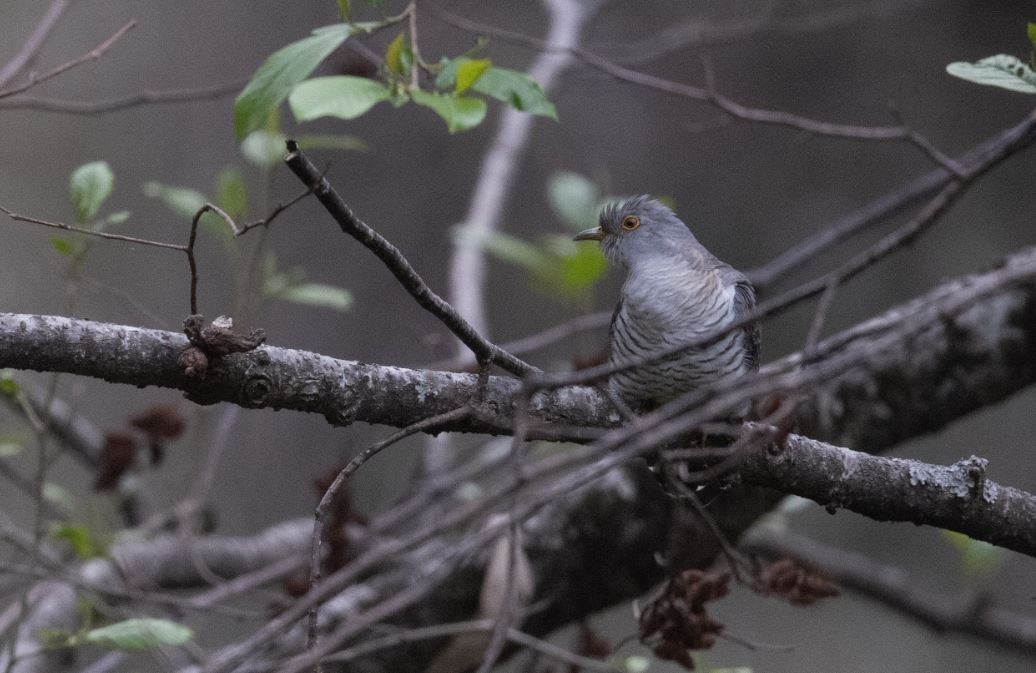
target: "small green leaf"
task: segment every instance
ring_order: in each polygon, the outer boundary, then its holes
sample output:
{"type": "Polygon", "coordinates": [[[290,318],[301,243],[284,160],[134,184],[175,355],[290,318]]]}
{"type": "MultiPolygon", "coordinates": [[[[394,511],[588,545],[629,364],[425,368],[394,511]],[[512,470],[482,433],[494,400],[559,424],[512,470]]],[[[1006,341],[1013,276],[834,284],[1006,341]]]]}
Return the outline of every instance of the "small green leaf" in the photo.
{"type": "Polygon", "coordinates": [[[949,74],[978,84],[994,86],[1014,91],[1026,93],[1036,93],[1036,74],[1030,66],[1014,56],[1000,54],[983,59],[975,63],[957,62],[949,64],[946,69],[949,74]]]}
{"type": "Polygon", "coordinates": [[[454,133],[471,129],[479,124],[484,120],[486,113],[486,105],[484,101],[476,98],[432,93],[421,90],[415,90],[411,94],[415,102],[433,110],[446,121],[449,132],[454,133]]]}
{"type": "Polygon", "coordinates": [[[476,60],[466,60],[458,65],[456,76],[456,80],[454,88],[454,92],[458,94],[463,93],[478,81],[492,65],[491,61],[487,59],[478,59],[476,60]]]}
{"type": "Polygon", "coordinates": [[[22,440],[16,436],[12,435],[8,435],[0,438],[0,458],[9,458],[17,455],[21,453],[23,449],[22,440]]]}
{"type": "Polygon", "coordinates": [[[337,0],[338,7],[340,16],[342,20],[348,22],[351,18],[351,5],[350,0],[337,0]]]}
{"type": "Polygon", "coordinates": [[[577,173],[566,171],[558,171],[551,176],[548,183],[548,197],[552,209],[566,224],[577,231],[596,226],[601,193],[596,184],[584,176],[577,173]]]}
{"type": "Polygon", "coordinates": [[[51,237],[50,242],[52,248],[61,255],[68,256],[73,256],[74,248],[73,250],[73,245],[67,238],[55,236],[56,237],[51,237]]]}
{"type": "Polygon", "coordinates": [[[285,288],[276,294],[276,298],[282,300],[295,303],[344,311],[348,310],[352,303],[352,296],[347,290],[333,286],[319,283],[304,283],[285,288]]]}
{"type": "Polygon", "coordinates": [[[520,238],[496,231],[490,232],[477,240],[473,238],[468,230],[461,228],[456,233],[458,244],[476,244],[492,256],[525,269],[534,275],[545,276],[552,272],[555,260],[548,252],[520,238]]]}
{"type": "Polygon", "coordinates": [[[605,273],[607,266],[606,260],[598,246],[582,245],[572,254],[565,256],[560,259],[558,279],[560,285],[556,288],[561,294],[570,295],[579,295],[590,289],[605,273]]]}
{"type": "Polygon", "coordinates": [[[51,535],[54,539],[68,541],[78,559],[85,560],[101,555],[101,547],[97,544],[88,528],[83,524],[63,523],[55,523],[51,531],[51,535]]]}
{"type": "Polygon", "coordinates": [[[407,72],[404,68],[402,60],[402,55],[406,46],[404,33],[401,31],[389,44],[386,49],[385,60],[387,66],[389,70],[397,74],[406,76],[407,72]]]}
{"type": "Polygon", "coordinates": [[[1031,43],[1033,48],[1036,49],[1036,23],[1030,22],[1027,25],[1027,31],[1028,37],[1031,43]]]}
{"type": "Polygon", "coordinates": [[[278,165],[282,160],[285,154],[285,146],[286,136],[280,133],[260,129],[252,132],[241,142],[241,151],[245,158],[251,163],[259,168],[268,169],[278,165]]]}
{"type": "Polygon", "coordinates": [[[965,577],[972,581],[991,575],[999,568],[1003,561],[1003,549],[980,540],[976,540],[966,535],[954,531],[942,530],[944,538],[957,550],[965,577]]]}
{"type": "Polygon", "coordinates": [[[626,673],[646,673],[650,667],[650,660],[648,657],[640,656],[628,656],[623,662],[623,667],[626,673]]]}
{"type": "MultiPolygon", "coordinates": [[[[215,187],[216,197],[216,204],[232,218],[236,219],[244,216],[247,210],[247,187],[240,170],[235,167],[226,167],[217,175],[215,187]]],[[[221,231],[227,231],[225,227],[221,227],[221,231]]]]}
{"type": "Polygon", "coordinates": [[[162,646],[186,644],[194,636],[191,630],[172,621],[152,618],[134,618],[88,631],[82,637],[81,641],[109,649],[122,650],[141,650],[152,649],[162,646]]]}
{"type": "Polygon", "coordinates": [[[257,70],[235,101],[234,110],[235,131],[238,138],[243,140],[248,134],[260,128],[297,84],[310,75],[322,61],[343,43],[357,29],[349,24],[337,24],[314,30],[311,36],[290,44],[271,54],[257,70]]]}
{"type": "Polygon", "coordinates": [[[323,150],[356,151],[364,152],[369,150],[367,143],[355,136],[344,134],[302,134],[295,137],[300,147],[304,150],[323,150]]]}
{"type": "Polygon", "coordinates": [[[153,181],[148,181],[142,187],[143,193],[150,198],[157,198],[168,208],[176,214],[189,218],[193,218],[199,210],[203,207],[207,200],[204,194],[192,189],[166,185],[153,181]]]}
{"type": "Polygon", "coordinates": [[[122,210],[110,214],[101,220],[93,227],[95,231],[100,231],[106,229],[111,226],[116,226],[127,221],[131,215],[130,211],[126,210],[122,210]]]}
{"type": "Polygon", "coordinates": [[[558,121],[555,107],[547,98],[545,93],[539,84],[523,73],[507,69],[492,67],[473,85],[474,90],[494,98],[511,106],[517,110],[536,115],[545,116],[558,121]]]}
{"type": "Polygon", "coordinates": [[[14,380],[12,371],[8,369],[0,370],[0,395],[12,398],[19,394],[20,388],[16,381],[14,380]]]}
{"type": "Polygon", "coordinates": [[[70,510],[74,509],[75,503],[70,493],[62,485],[52,482],[46,482],[43,486],[43,496],[46,501],[54,505],[70,510]]]}
{"type": "Polygon", "coordinates": [[[391,90],[382,83],[361,77],[349,76],[331,76],[311,79],[299,84],[290,95],[289,103],[297,121],[302,122],[326,116],[331,116],[347,120],[356,118],[364,114],[379,102],[387,100],[391,97],[391,90]]]}
{"type": "Polygon", "coordinates": [[[72,173],[70,179],[70,198],[75,214],[75,219],[81,224],[87,222],[95,217],[101,206],[111,193],[114,185],[114,175],[109,165],[104,161],[95,161],[76,168],[72,173]]]}

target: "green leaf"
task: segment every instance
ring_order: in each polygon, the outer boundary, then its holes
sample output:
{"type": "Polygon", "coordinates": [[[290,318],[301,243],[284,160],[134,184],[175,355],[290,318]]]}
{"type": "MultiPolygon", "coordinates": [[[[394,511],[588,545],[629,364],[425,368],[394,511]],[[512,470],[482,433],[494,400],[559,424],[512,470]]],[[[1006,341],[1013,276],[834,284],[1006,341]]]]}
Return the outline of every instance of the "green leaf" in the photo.
{"type": "MultiPolygon", "coordinates": [[[[218,206],[234,219],[243,217],[247,210],[247,187],[240,170],[235,167],[226,167],[217,175],[215,187],[216,194],[215,199],[218,206]]],[[[221,231],[227,231],[225,227],[221,227],[221,231]]]]}
{"type": "Polygon", "coordinates": [[[510,105],[517,110],[536,115],[545,116],[558,121],[555,107],[547,98],[545,93],[538,83],[523,73],[511,70],[494,67],[481,76],[472,88],[477,91],[510,105]]]}
{"type": "Polygon", "coordinates": [[[330,76],[311,79],[299,84],[290,95],[289,103],[296,120],[300,122],[309,121],[320,117],[331,116],[347,120],[356,118],[364,114],[379,102],[387,100],[391,97],[391,90],[382,83],[361,77],[349,76],[330,76]]]}
{"type": "Polygon", "coordinates": [[[278,165],[282,160],[285,154],[285,147],[286,135],[261,129],[252,132],[241,142],[241,151],[245,158],[251,163],[259,168],[268,169],[278,165]]]}
{"type": "Polygon", "coordinates": [[[648,657],[640,656],[628,656],[623,662],[623,669],[628,673],[646,673],[650,667],[650,660],[648,657]]]}
{"type": "Polygon", "coordinates": [[[75,169],[70,176],[70,198],[75,214],[75,219],[81,224],[87,222],[95,217],[101,206],[111,193],[114,185],[114,175],[109,165],[104,161],[95,161],[81,166],[75,169]]]}
{"type": "Polygon", "coordinates": [[[305,283],[288,287],[277,293],[276,298],[295,303],[344,311],[348,310],[352,303],[352,296],[347,290],[333,286],[319,283],[305,283]]]}
{"type": "Polygon", "coordinates": [[[71,495],[64,487],[59,484],[47,481],[43,486],[43,498],[50,503],[70,511],[74,509],[75,503],[71,495]]]}
{"type": "Polygon", "coordinates": [[[0,458],[9,458],[17,455],[21,453],[23,449],[23,445],[21,439],[13,435],[9,435],[4,437],[0,437],[0,458]]]}
{"type": "Polygon", "coordinates": [[[456,231],[456,236],[458,244],[476,244],[492,256],[525,269],[536,276],[548,276],[552,271],[555,260],[550,253],[522,239],[497,231],[490,232],[477,239],[473,238],[468,230],[461,228],[456,231]]]}
{"type": "Polygon", "coordinates": [[[478,81],[492,66],[491,60],[486,59],[479,59],[475,60],[466,60],[458,65],[454,92],[457,94],[463,93],[478,81]]]}
{"type": "Polygon", "coordinates": [[[73,244],[67,238],[55,236],[56,237],[51,237],[50,242],[52,248],[61,255],[68,256],[73,256],[74,250],[73,244]]]}
{"type": "Polygon", "coordinates": [[[607,266],[606,260],[598,246],[581,245],[573,254],[562,257],[558,267],[557,285],[555,289],[562,294],[575,296],[582,294],[591,288],[605,273],[607,266]]]}
{"type": "Polygon", "coordinates": [[[957,550],[965,577],[973,581],[990,575],[998,569],[1003,561],[1003,549],[982,541],[973,539],[966,535],[953,531],[945,530],[941,532],[945,539],[957,550]]]}
{"type": "Polygon", "coordinates": [[[14,380],[12,371],[8,369],[0,370],[0,395],[12,398],[19,394],[20,388],[16,381],[14,380]]]}
{"type": "Polygon", "coordinates": [[[303,134],[295,137],[301,149],[308,150],[369,151],[367,143],[355,136],[344,134],[303,134]]]}
{"type": "Polygon", "coordinates": [[[558,171],[551,175],[548,184],[548,198],[552,209],[567,225],[578,231],[595,226],[602,194],[596,184],[584,176],[577,173],[566,171],[558,171]]]}
{"type": "Polygon", "coordinates": [[[386,64],[390,71],[404,76],[408,73],[404,68],[402,60],[403,51],[406,47],[404,33],[401,31],[389,44],[386,49],[385,60],[386,64]]]}
{"type": "Polygon", "coordinates": [[[343,43],[357,29],[351,24],[336,24],[315,30],[311,36],[290,44],[271,54],[257,70],[235,101],[234,110],[235,131],[238,139],[243,139],[251,132],[262,127],[266,120],[277,108],[297,84],[310,75],[322,61],[343,43]]]}
{"type": "Polygon", "coordinates": [[[1027,25],[1027,31],[1028,37],[1034,49],[1036,49],[1036,23],[1030,22],[1027,25]]]}
{"type": "Polygon", "coordinates": [[[433,110],[446,121],[449,132],[454,133],[470,129],[478,125],[484,120],[486,113],[486,105],[484,101],[472,97],[448,95],[427,92],[422,90],[415,90],[411,94],[415,102],[433,110]]]}
{"type": "Polygon", "coordinates": [[[340,16],[343,21],[349,21],[351,18],[351,7],[350,0],[337,0],[338,7],[340,16]]]}
{"type": "Polygon", "coordinates": [[[199,210],[203,207],[207,200],[204,194],[192,189],[166,185],[153,181],[148,181],[142,187],[143,193],[150,198],[157,198],[168,208],[177,214],[189,218],[193,218],[199,210]]]}
{"type": "Polygon", "coordinates": [[[134,618],[88,631],[82,637],[82,641],[105,648],[119,650],[144,650],[170,645],[183,645],[192,639],[194,633],[189,629],[169,620],[150,618],[134,618]]]}
{"type": "MultiPolygon", "coordinates": [[[[489,67],[473,84],[471,89],[505,103],[520,111],[548,117],[557,120],[556,110],[538,83],[523,73],[498,67],[489,67]]],[[[443,59],[440,63],[440,72],[436,80],[436,86],[445,89],[457,86],[459,69],[473,59],[465,57],[454,59],[443,59]]]]}
{"type": "Polygon", "coordinates": [[[1014,91],[1026,93],[1036,93],[1036,74],[1030,66],[1014,56],[1000,54],[983,59],[975,63],[957,62],[949,64],[946,69],[949,74],[978,84],[994,86],[1014,91]]]}
{"type": "Polygon", "coordinates": [[[126,210],[122,210],[110,214],[95,224],[93,228],[96,231],[101,231],[106,229],[111,226],[116,226],[127,221],[131,215],[130,211],[126,210]]]}
{"type": "Polygon", "coordinates": [[[101,555],[101,547],[97,544],[88,528],[83,524],[64,523],[55,523],[51,531],[51,536],[57,540],[65,540],[69,542],[77,558],[85,560],[101,555]]]}

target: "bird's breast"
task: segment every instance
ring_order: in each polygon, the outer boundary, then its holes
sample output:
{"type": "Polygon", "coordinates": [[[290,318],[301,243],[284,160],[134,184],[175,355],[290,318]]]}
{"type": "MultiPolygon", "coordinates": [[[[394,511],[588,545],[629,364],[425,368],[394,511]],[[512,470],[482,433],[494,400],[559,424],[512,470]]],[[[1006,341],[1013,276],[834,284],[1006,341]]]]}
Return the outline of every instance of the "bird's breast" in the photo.
{"type": "MultiPolygon", "coordinates": [[[[623,289],[623,300],[612,327],[611,361],[618,363],[642,360],[654,353],[692,342],[721,328],[734,320],[734,288],[723,284],[717,273],[675,268],[656,268],[629,277],[623,289]]],[[[668,357],[659,362],[618,373],[612,377],[612,383],[625,398],[637,401],[664,402],[689,390],[744,372],[744,335],[738,330],[707,346],[689,349],[668,357]]]]}

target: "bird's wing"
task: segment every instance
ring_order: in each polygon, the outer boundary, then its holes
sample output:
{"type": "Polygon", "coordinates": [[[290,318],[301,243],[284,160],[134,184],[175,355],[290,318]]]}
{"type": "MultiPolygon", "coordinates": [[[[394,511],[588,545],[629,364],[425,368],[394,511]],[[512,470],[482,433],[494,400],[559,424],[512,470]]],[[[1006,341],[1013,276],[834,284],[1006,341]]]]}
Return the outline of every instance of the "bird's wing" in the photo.
{"type": "MultiPolygon", "coordinates": [[[[755,291],[753,286],[744,274],[725,264],[718,269],[724,282],[734,286],[734,298],[733,305],[735,320],[739,320],[752,311],[756,305],[755,291]]],[[[760,328],[758,322],[754,322],[743,328],[745,353],[744,354],[744,361],[748,368],[753,371],[759,367],[760,361],[760,328]]]]}
{"type": "Polygon", "coordinates": [[[614,338],[615,324],[623,305],[623,300],[621,292],[619,298],[613,311],[609,325],[609,343],[614,343],[614,338]]]}

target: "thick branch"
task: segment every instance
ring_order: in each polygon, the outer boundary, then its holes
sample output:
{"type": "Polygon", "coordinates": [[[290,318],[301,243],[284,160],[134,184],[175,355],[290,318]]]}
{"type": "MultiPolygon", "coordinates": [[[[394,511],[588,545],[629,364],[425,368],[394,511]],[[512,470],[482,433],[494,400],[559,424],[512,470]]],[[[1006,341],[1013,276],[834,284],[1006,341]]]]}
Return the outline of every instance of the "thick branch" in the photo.
{"type": "MultiPolygon", "coordinates": [[[[252,408],[263,407],[320,413],[336,426],[358,421],[402,427],[468,405],[477,413],[443,430],[505,434],[511,431],[513,400],[520,383],[508,377],[489,377],[482,389],[476,375],[410,369],[340,360],[305,351],[265,346],[251,352],[216,359],[204,381],[184,375],[177,360],[188,341],[182,334],[61,317],[0,313],[0,367],[78,374],[131,385],[177,388],[199,403],[229,402],[252,408]]],[[[995,403],[1036,380],[1036,286],[1031,282],[990,293],[959,314],[936,320],[917,335],[880,354],[878,358],[814,389],[807,401],[805,434],[828,442],[874,451],[940,428],[973,410],[995,403]]],[[[575,386],[535,395],[530,412],[533,437],[565,437],[566,427],[607,427],[617,423],[598,391],[575,386]]],[[[843,348],[896,328],[983,285],[993,287],[1000,271],[996,270],[950,281],[916,300],[822,342],[820,347],[843,348]]],[[[1012,268],[1036,265],[1036,249],[1028,249],[1009,258],[1012,268]]]]}
{"type": "Polygon", "coordinates": [[[798,436],[791,436],[783,447],[769,446],[748,455],[737,471],[745,481],[809,498],[833,511],[840,506],[879,521],[906,521],[952,529],[978,539],[1036,557],[1036,498],[1030,494],[994,483],[986,477],[987,460],[972,456],[947,467],[931,465],[914,460],[869,455],[798,436]]]}

